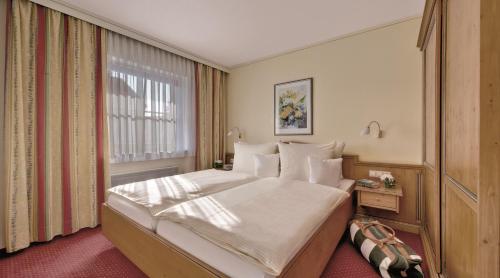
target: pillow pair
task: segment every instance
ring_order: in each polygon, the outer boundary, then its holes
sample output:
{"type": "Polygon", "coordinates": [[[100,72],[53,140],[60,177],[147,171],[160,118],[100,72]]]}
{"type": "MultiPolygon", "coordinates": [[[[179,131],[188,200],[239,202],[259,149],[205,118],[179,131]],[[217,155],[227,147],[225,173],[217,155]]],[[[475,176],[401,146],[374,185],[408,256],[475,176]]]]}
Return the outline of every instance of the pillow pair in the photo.
{"type": "Polygon", "coordinates": [[[258,144],[234,143],[235,152],[233,166],[233,171],[242,172],[261,177],[275,177],[279,176],[279,163],[280,159],[279,154],[275,154],[277,149],[275,143],[258,144]]]}
{"type": "Polygon", "coordinates": [[[279,143],[278,145],[281,158],[281,171],[280,178],[307,181],[313,183],[317,183],[334,186],[338,186],[339,182],[342,177],[342,161],[341,156],[346,143],[333,141],[327,144],[289,144],[279,143]]]}
{"type": "MultiPolygon", "coordinates": [[[[311,183],[327,185],[337,187],[339,184],[342,177],[342,158],[324,160],[313,156],[307,156],[308,172],[308,181],[311,183]]],[[[268,155],[257,154],[253,155],[255,168],[254,175],[260,177],[278,177],[279,175],[280,154],[266,154],[268,155]]]]}

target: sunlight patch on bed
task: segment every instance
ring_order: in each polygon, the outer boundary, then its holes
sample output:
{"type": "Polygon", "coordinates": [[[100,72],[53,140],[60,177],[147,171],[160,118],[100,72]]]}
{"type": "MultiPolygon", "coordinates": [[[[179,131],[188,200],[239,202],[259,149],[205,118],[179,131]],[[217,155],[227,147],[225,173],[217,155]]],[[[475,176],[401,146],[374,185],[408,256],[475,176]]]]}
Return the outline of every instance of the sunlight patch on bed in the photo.
{"type": "Polygon", "coordinates": [[[175,176],[172,176],[171,179],[174,179],[176,183],[180,185],[180,189],[181,187],[186,193],[195,192],[199,191],[201,188],[199,185],[188,179],[179,175],[175,176]]]}
{"type": "Polygon", "coordinates": [[[145,186],[145,187],[147,191],[146,197],[147,195],[147,201],[149,204],[156,205],[161,204],[162,198],[161,200],[161,195],[157,185],[154,182],[154,180],[148,180],[144,182],[141,182],[141,186],[145,186]]]}
{"type": "Polygon", "coordinates": [[[234,214],[222,205],[216,200],[212,197],[205,197],[196,199],[189,202],[180,204],[170,209],[172,211],[176,213],[179,217],[184,218],[194,218],[202,221],[206,221],[218,228],[228,231],[231,231],[233,227],[241,223],[241,219],[234,214]]]}
{"type": "Polygon", "coordinates": [[[173,180],[169,178],[164,178],[166,179],[162,179],[162,181],[164,184],[164,188],[166,189],[167,193],[165,196],[172,199],[179,199],[184,197],[185,195],[185,193],[184,192],[180,192],[179,187],[173,180]]]}

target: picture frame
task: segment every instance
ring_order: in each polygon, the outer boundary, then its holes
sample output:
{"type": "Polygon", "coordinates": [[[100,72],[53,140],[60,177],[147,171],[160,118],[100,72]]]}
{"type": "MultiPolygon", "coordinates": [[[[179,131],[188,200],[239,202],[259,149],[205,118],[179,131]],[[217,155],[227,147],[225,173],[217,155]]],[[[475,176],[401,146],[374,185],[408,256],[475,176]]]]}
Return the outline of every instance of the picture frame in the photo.
{"type": "Polygon", "coordinates": [[[313,135],[313,77],[276,84],[274,86],[274,136],[293,135],[313,135]]]}

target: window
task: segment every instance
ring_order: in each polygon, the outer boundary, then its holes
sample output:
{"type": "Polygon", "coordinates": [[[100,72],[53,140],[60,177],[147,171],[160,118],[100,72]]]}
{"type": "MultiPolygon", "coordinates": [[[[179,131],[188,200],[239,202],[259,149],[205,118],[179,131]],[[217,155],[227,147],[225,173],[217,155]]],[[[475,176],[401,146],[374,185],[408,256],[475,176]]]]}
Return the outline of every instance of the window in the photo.
{"type": "Polygon", "coordinates": [[[188,60],[117,34],[109,35],[111,41],[108,45],[108,120],[109,126],[111,162],[121,162],[156,159],[194,155],[194,135],[195,131],[194,116],[194,64],[188,60]]]}

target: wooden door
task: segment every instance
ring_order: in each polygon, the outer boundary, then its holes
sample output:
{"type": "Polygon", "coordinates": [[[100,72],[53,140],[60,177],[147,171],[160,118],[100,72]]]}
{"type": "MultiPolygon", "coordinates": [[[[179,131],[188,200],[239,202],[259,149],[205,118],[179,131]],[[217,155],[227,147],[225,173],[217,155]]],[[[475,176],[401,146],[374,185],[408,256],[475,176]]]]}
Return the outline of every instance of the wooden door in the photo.
{"type": "Polygon", "coordinates": [[[424,109],[424,165],[425,169],[424,186],[424,219],[423,226],[428,236],[434,261],[436,267],[436,271],[440,273],[441,251],[441,236],[440,232],[441,218],[440,197],[441,199],[440,172],[441,158],[440,151],[441,103],[440,99],[441,87],[441,24],[441,8],[438,0],[434,7],[426,39],[424,45],[423,55],[424,59],[424,109]]]}
{"type": "Polygon", "coordinates": [[[443,114],[442,169],[443,237],[443,248],[444,272],[447,277],[477,277],[478,229],[479,147],[479,135],[480,49],[480,1],[460,0],[449,0],[444,2],[444,63],[443,114]]]}

